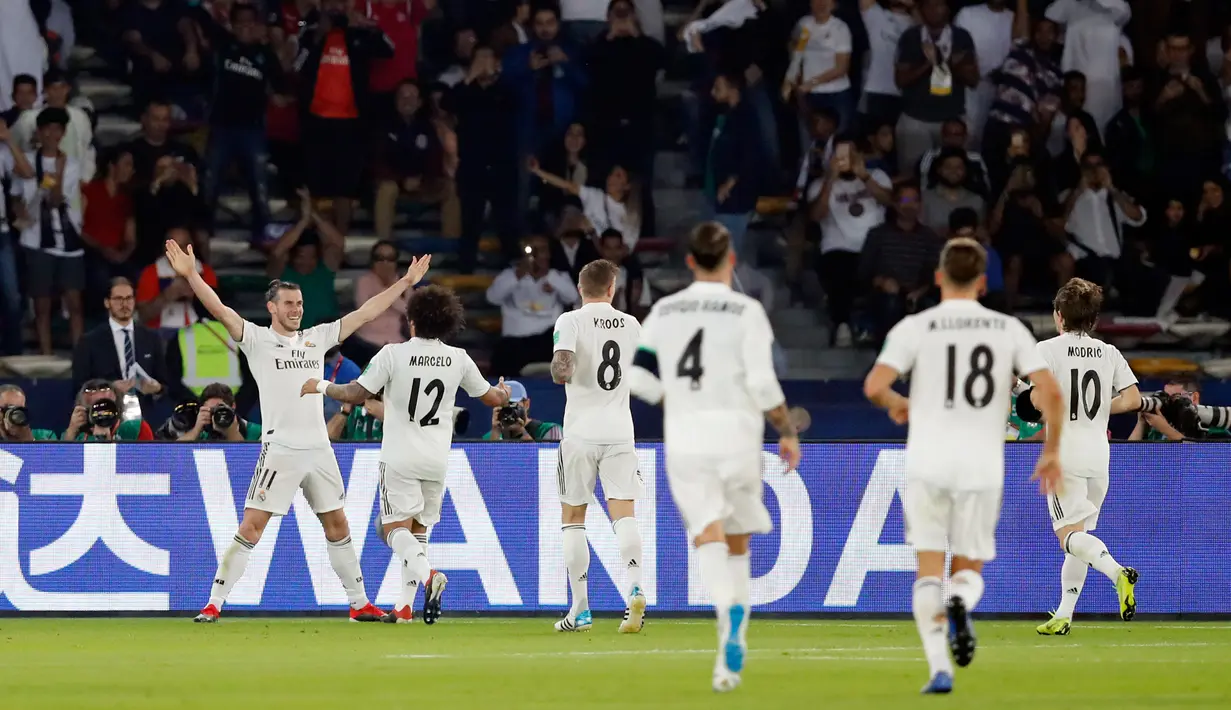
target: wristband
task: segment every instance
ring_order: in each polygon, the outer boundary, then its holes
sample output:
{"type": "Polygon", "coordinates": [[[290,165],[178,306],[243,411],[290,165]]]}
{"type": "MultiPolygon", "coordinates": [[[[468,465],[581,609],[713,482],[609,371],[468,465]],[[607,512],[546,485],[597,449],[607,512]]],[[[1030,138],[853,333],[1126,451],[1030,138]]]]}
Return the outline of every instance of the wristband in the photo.
{"type": "Polygon", "coordinates": [[[317,383],[316,390],[317,392],[325,396],[327,389],[331,383],[327,380],[323,380],[317,383]]]}

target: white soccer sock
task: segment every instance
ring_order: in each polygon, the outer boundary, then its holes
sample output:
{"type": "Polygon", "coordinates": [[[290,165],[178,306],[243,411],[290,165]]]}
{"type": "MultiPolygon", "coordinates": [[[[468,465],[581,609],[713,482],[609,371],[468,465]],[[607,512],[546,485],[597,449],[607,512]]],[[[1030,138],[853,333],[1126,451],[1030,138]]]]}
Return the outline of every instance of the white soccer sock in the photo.
{"type": "Polygon", "coordinates": [[[564,559],[569,578],[572,600],[569,617],[575,619],[580,612],[588,610],[588,569],[590,562],[590,553],[584,524],[569,524],[562,526],[563,547],[564,559]]]}
{"type": "Polygon", "coordinates": [[[250,542],[237,533],[223,555],[215,574],[208,603],[213,605],[220,610],[233,587],[243,575],[251,553],[256,543],[250,542]]]}
{"type": "Polygon", "coordinates": [[[1054,615],[1071,620],[1074,614],[1075,607],[1084,585],[1089,566],[1076,557],[1066,553],[1061,571],[1062,593],[1062,599],[1054,615]]]}
{"type": "Polygon", "coordinates": [[[751,566],[750,553],[739,555],[728,555],[728,567],[730,576],[732,592],[732,604],[745,606],[746,611],[742,627],[739,631],[739,636],[741,643],[746,643],[746,636],[751,613],[750,602],[750,588],[751,566]]]}
{"type": "Polygon", "coordinates": [[[917,579],[913,586],[912,609],[930,671],[930,677],[942,671],[952,674],[953,669],[947,645],[946,628],[947,624],[942,595],[941,580],[935,576],[917,579]]]}
{"type": "Polygon", "coordinates": [[[430,573],[430,566],[426,557],[426,552],[419,541],[406,528],[397,527],[387,537],[388,546],[402,559],[401,581],[402,586],[396,608],[413,607],[417,591],[430,573]]]}
{"type": "Polygon", "coordinates": [[[703,587],[709,594],[714,605],[718,621],[718,636],[720,645],[725,641],[729,619],[728,612],[734,598],[729,559],[729,548],[725,541],[705,543],[696,547],[695,552],[703,587]]]}
{"type": "Polygon", "coordinates": [[[981,574],[969,569],[963,569],[951,576],[951,596],[961,598],[968,612],[972,613],[984,594],[985,584],[981,574]]]}
{"type": "Polygon", "coordinates": [[[1064,545],[1066,552],[1086,563],[1103,574],[1114,583],[1123,568],[1112,556],[1103,542],[1098,538],[1086,532],[1076,532],[1068,534],[1064,545]]]}
{"type": "Polygon", "coordinates": [[[636,519],[632,517],[624,517],[613,522],[612,526],[616,537],[622,560],[625,564],[627,583],[624,597],[628,600],[634,587],[640,587],[642,580],[641,567],[643,551],[642,542],[636,519]]]}
{"type": "Polygon", "coordinates": [[[342,583],[347,595],[350,605],[354,609],[362,609],[370,603],[364,587],[362,573],[351,538],[348,534],[343,540],[333,541],[327,541],[327,553],[332,567],[342,583]]]}

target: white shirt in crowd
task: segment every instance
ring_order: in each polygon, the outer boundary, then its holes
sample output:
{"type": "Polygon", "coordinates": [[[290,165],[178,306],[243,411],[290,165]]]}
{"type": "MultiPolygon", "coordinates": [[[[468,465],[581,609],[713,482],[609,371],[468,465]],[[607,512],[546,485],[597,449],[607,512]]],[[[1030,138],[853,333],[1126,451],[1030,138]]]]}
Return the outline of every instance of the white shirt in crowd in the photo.
{"type": "Polygon", "coordinates": [[[1106,478],[1109,474],[1109,444],[1107,432],[1112,398],[1138,382],[1126,360],[1116,347],[1085,334],[1064,333],[1037,344],[1038,351],[1057,380],[1068,415],[1066,424],[1061,434],[1060,461],[1063,474],[1086,478],[1106,478]]]}
{"type": "Polygon", "coordinates": [[[640,368],[634,368],[632,385],[635,395],[653,401],[660,393],[664,412],[664,437],[669,454],[742,455],[762,450],[764,436],[764,413],[784,403],[784,395],[775,374],[772,359],[773,331],[761,303],[720,283],[695,282],[683,290],[658,300],[643,324],[639,349],[656,354],[660,391],[640,368]]]}
{"type": "MultiPolygon", "coordinates": [[[[7,181],[12,174],[15,168],[15,162],[11,152],[7,145],[0,144],[0,182],[7,181]]],[[[0,235],[6,235],[10,233],[10,227],[8,217],[8,208],[6,196],[0,194],[0,235]]]]}
{"type": "MultiPolygon", "coordinates": [[[[35,178],[22,179],[14,177],[9,194],[26,204],[30,219],[30,225],[20,233],[20,246],[35,250],[42,250],[41,201],[47,198],[46,191],[42,191],[35,178]]],[[[81,199],[80,191],[81,179],[80,166],[74,158],[67,158],[62,179],[62,192],[70,221],[79,234],[82,228],[81,199]]],[[[51,211],[52,228],[55,236],[55,246],[44,251],[50,255],[75,257],[85,254],[82,248],[66,252],[58,208],[51,211]]],[[[43,161],[44,179],[55,174],[58,160],[54,157],[41,157],[30,151],[26,156],[32,167],[39,158],[43,161]]]]}
{"type": "MultiPolygon", "coordinates": [[[[786,76],[791,79],[799,79],[806,82],[835,68],[838,55],[849,55],[852,50],[852,35],[846,23],[833,15],[823,23],[819,22],[811,15],[806,15],[797,22],[793,32],[794,49],[786,76]]],[[[848,73],[836,79],[813,87],[809,93],[836,93],[852,88],[848,73]]]]}
{"type": "Polygon", "coordinates": [[[572,351],[575,355],[575,367],[572,379],[566,386],[566,405],[564,417],[565,436],[568,440],[591,444],[632,444],[635,437],[629,399],[630,392],[628,376],[636,349],[641,338],[641,327],[637,320],[606,303],[587,303],[576,310],[562,314],[556,322],[554,351],[572,351]]]}
{"type": "MultiPolygon", "coordinates": [[[[860,179],[845,180],[837,177],[830,192],[830,201],[828,213],[820,223],[822,233],[821,254],[836,251],[861,252],[869,230],[885,221],[885,209],[874,197],[865,183],[860,179]]],[[[892,190],[892,180],[881,170],[875,169],[869,172],[871,179],[887,190],[892,190]]],[[[813,202],[821,192],[823,181],[817,180],[810,185],[807,194],[808,201],[813,202]]]]}
{"type": "Polygon", "coordinates": [[[625,205],[611,197],[603,190],[594,187],[582,186],[579,191],[579,197],[584,215],[599,236],[605,229],[614,229],[620,232],[630,253],[634,250],[640,235],[640,225],[638,220],[630,218],[625,205]]]}
{"type": "Polygon", "coordinates": [[[325,353],[339,343],[340,321],[325,323],[289,336],[280,335],[271,329],[245,321],[239,348],[245,355],[260,394],[261,421],[263,426],[262,442],[275,444],[292,449],[328,448],[330,444],[325,422],[323,397],[300,397],[300,389],[308,379],[324,379],[325,353]]]}
{"type": "Polygon", "coordinates": [[[1036,341],[1024,325],[1014,317],[993,311],[972,300],[953,299],[902,320],[891,330],[877,361],[904,375],[909,374],[909,427],[906,450],[906,477],[960,492],[1002,489],[1004,473],[1005,413],[1009,410],[1014,372],[1024,376],[1046,369],[1046,364],[1036,349],[1036,341]]]}
{"type": "MultiPolygon", "coordinates": [[[[1147,216],[1145,208],[1141,207],[1140,219],[1133,220],[1128,217],[1118,203],[1114,204],[1114,223],[1112,214],[1111,199],[1106,188],[1095,191],[1087,189],[1078,197],[1066,223],[1066,229],[1077,242],[1100,257],[1118,259],[1121,253],[1124,225],[1138,227],[1144,224],[1147,216]]],[[[1070,244],[1067,251],[1076,259],[1082,259],[1090,254],[1076,245],[1070,244]]],[[[1062,201],[1068,198],[1067,190],[1059,196],[1062,201]]]]}
{"type": "Polygon", "coordinates": [[[627,268],[621,266],[616,279],[616,293],[612,303],[616,309],[626,310],[632,305],[647,307],[652,305],[651,289],[649,283],[643,278],[641,292],[637,302],[633,304],[628,303],[629,295],[628,289],[629,281],[627,268]]]}
{"type": "Polygon", "coordinates": [[[466,351],[435,340],[415,337],[408,341],[384,346],[355,382],[371,393],[384,392],[385,416],[380,461],[384,465],[422,480],[443,482],[446,476],[454,431],[453,414],[458,388],[472,397],[482,397],[491,387],[466,351]]]}
{"type": "MultiPolygon", "coordinates": [[[[76,160],[81,167],[81,181],[89,181],[94,177],[96,166],[96,155],[93,143],[93,131],[89,114],[78,106],[68,105],[65,109],[70,117],[60,144],[60,150],[70,157],[76,160]]],[[[32,109],[22,112],[12,128],[12,134],[18,141],[18,145],[28,152],[36,150],[37,117],[41,109],[32,109]]]]}
{"type": "Polygon", "coordinates": [[[500,307],[502,316],[502,335],[506,337],[525,337],[549,332],[558,318],[564,311],[566,307],[580,302],[580,294],[567,273],[552,269],[538,279],[528,273],[519,279],[513,268],[507,268],[496,277],[486,294],[489,302],[500,307]]]}
{"type": "Polygon", "coordinates": [[[964,7],[958,12],[952,24],[966,30],[971,36],[974,44],[980,75],[985,78],[1001,67],[1013,46],[1013,35],[1014,12],[1007,8],[1000,11],[993,10],[986,3],[964,7]]]}
{"type": "Polygon", "coordinates": [[[895,80],[895,68],[898,45],[901,35],[916,24],[912,14],[901,12],[894,12],[886,9],[878,3],[874,3],[861,13],[869,39],[869,50],[863,90],[867,93],[894,96],[901,96],[895,80]]]}
{"type": "Polygon", "coordinates": [[[735,29],[739,27],[749,20],[757,16],[760,10],[752,0],[724,0],[723,4],[709,16],[689,23],[684,27],[682,38],[689,52],[698,53],[697,44],[694,40],[699,36],[716,29],[723,27],[735,29]]]}
{"type": "Polygon", "coordinates": [[[1121,108],[1120,69],[1119,52],[1121,45],[1121,28],[1131,19],[1131,10],[1125,0],[1057,0],[1046,9],[1046,17],[1064,27],[1064,46],[1061,64],[1062,71],[1080,71],[1087,77],[1087,96],[1084,108],[1093,116],[1101,130],[1121,108]]]}

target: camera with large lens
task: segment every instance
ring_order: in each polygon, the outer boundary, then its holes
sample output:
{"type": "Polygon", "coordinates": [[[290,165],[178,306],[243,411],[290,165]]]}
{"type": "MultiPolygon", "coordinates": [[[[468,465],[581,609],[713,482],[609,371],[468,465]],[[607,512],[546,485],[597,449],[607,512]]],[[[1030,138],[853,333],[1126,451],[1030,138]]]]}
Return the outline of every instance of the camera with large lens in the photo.
{"type": "Polygon", "coordinates": [[[506,404],[499,409],[497,419],[501,427],[506,428],[512,426],[521,424],[526,418],[524,408],[519,404],[506,404]]]}
{"type": "Polygon", "coordinates": [[[196,422],[199,410],[199,404],[194,401],[189,401],[180,404],[174,408],[170,421],[171,427],[181,435],[193,429],[196,422]]]}
{"type": "Polygon", "coordinates": [[[8,428],[20,428],[27,427],[29,423],[28,410],[24,407],[13,405],[0,407],[0,418],[8,428]]]}
{"type": "Polygon", "coordinates": [[[231,427],[234,423],[236,419],[236,414],[233,408],[219,401],[211,410],[211,416],[213,428],[217,431],[221,432],[231,427]]]}
{"type": "Polygon", "coordinates": [[[88,421],[91,426],[108,429],[112,429],[119,420],[120,414],[117,403],[111,399],[99,399],[91,405],[88,411],[88,421]]]}

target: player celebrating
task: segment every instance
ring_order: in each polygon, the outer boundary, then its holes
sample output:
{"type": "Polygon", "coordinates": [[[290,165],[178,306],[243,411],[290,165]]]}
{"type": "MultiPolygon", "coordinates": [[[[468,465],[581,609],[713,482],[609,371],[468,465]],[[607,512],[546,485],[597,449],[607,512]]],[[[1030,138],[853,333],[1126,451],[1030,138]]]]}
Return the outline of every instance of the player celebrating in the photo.
{"type": "MultiPolygon", "coordinates": [[[[1041,635],[1068,635],[1073,614],[1090,566],[1103,573],[1115,585],[1123,621],[1130,621],[1136,613],[1135,587],[1139,575],[1133,568],[1120,565],[1101,540],[1090,533],[1095,529],[1109,485],[1110,448],[1107,435],[1109,414],[1139,410],[1143,401],[1134,374],[1118,349],[1089,335],[1097,323],[1102,303],[1102,288],[1088,281],[1074,277],[1059,290],[1054,300],[1054,320],[1060,335],[1038,344],[1039,352],[1059,382],[1064,402],[1068,402],[1067,421],[1060,444],[1060,461],[1063,472],[1063,489],[1049,497],[1050,518],[1065,555],[1061,571],[1061,603],[1049,621],[1036,628],[1041,635]]],[[[1018,409],[1023,419],[1037,421],[1040,413],[1031,405],[1035,394],[1019,396],[1018,409]]],[[[1049,424],[1048,438],[1055,436],[1049,424]]]]}
{"type": "Polygon", "coordinates": [[[653,403],[663,402],[667,474],[671,491],[693,544],[703,586],[712,599],[718,619],[719,647],[713,674],[713,690],[724,692],[738,688],[746,654],[746,637],[750,614],[750,534],[769,532],[773,526],[762,499],[761,462],[765,417],[779,433],[779,453],[793,471],[800,461],[799,441],[773,368],[771,350],[774,335],[761,303],[730,288],[735,262],[728,231],[716,222],[705,222],[691,233],[687,263],[696,280],[689,287],[656,303],[643,325],[641,342],[635,355],[630,385],[635,396],[653,403]]]}
{"type": "Polygon", "coordinates": [[[323,526],[328,545],[328,557],[348,596],[351,621],[378,621],[384,614],[368,600],[344,510],[345,488],[327,433],[321,399],[305,406],[296,395],[305,374],[324,375],[324,353],[390,307],[405,291],[420,280],[430,265],[430,255],[414,260],[403,278],[353,312],[336,321],[299,331],[304,305],[299,285],[281,281],[272,281],[265,297],[273,325],[267,329],[246,321],[222,301],[200,276],[191,244],[185,253],[173,240],[166,241],[166,256],[177,276],[186,280],[199,300],[245,353],[260,393],[263,432],[260,456],[246,497],[243,517],[233,541],[220,560],[207,605],[194,620],[210,624],[218,619],[226,597],[243,574],[252,551],[273,515],[286,515],[297,490],[301,489],[323,526]]]}
{"type": "Polygon", "coordinates": [[[556,384],[565,384],[567,397],[563,439],[559,447],[559,492],[562,510],[563,551],[573,599],[569,613],[554,625],[557,631],[588,631],[592,625],[587,586],[590,552],[585,529],[587,506],[593,496],[596,481],[600,479],[627,576],[627,586],[621,591],[627,603],[620,633],[640,632],[647,600],[641,586],[642,543],[634,513],[642,489],[629,402],[628,381],[621,375],[629,369],[641,332],[639,321],[611,306],[620,267],[606,259],[588,263],[579,273],[579,290],[584,303],[579,309],[561,314],[556,323],[551,374],[556,384]]]}
{"type": "Polygon", "coordinates": [[[426,556],[427,528],[439,522],[453,434],[452,412],[459,387],[491,408],[507,404],[510,390],[502,382],[491,388],[465,350],[441,342],[455,335],[465,323],[461,303],[453,292],[437,285],[415,290],[406,308],[412,340],[383,347],[356,381],[342,386],[315,378],[303,383],[301,395],[322,394],[343,402],[359,405],[384,390],[385,417],[380,459],[382,537],[402,560],[402,589],[395,609],[382,619],[389,623],[407,623],[413,620],[412,607],[418,587],[424,586],[423,621],[432,625],[440,616],[442,595],[448,582],[445,574],[432,570],[426,556]]]}
{"type": "Polygon", "coordinates": [[[1045,443],[1033,479],[1041,479],[1043,492],[1053,492],[1061,476],[1058,461],[1061,402],[1059,391],[1028,330],[1016,319],[981,306],[977,300],[985,288],[986,252],[971,238],[951,239],[943,249],[936,278],[943,297],[940,305],[901,320],[891,331],[877,362],[865,381],[865,394],[900,424],[910,422],[906,448],[906,488],[904,505],[907,539],[917,552],[918,573],[913,587],[912,608],[930,670],[930,680],[923,693],[949,693],[953,686],[953,670],[946,644],[946,615],[950,650],[958,666],[966,666],[972,661],[976,643],[970,618],[983,593],[982,566],[995,557],[995,535],[1004,484],[1004,414],[1009,405],[1014,372],[1031,377],[1036,396],[1058,430],[1045,443]],[[951,598],[946,608],[941,592],[947,547],[952,551],[951,598]],[[911,372],[909,400],[891,389],[893,382],[911,372]]]}

